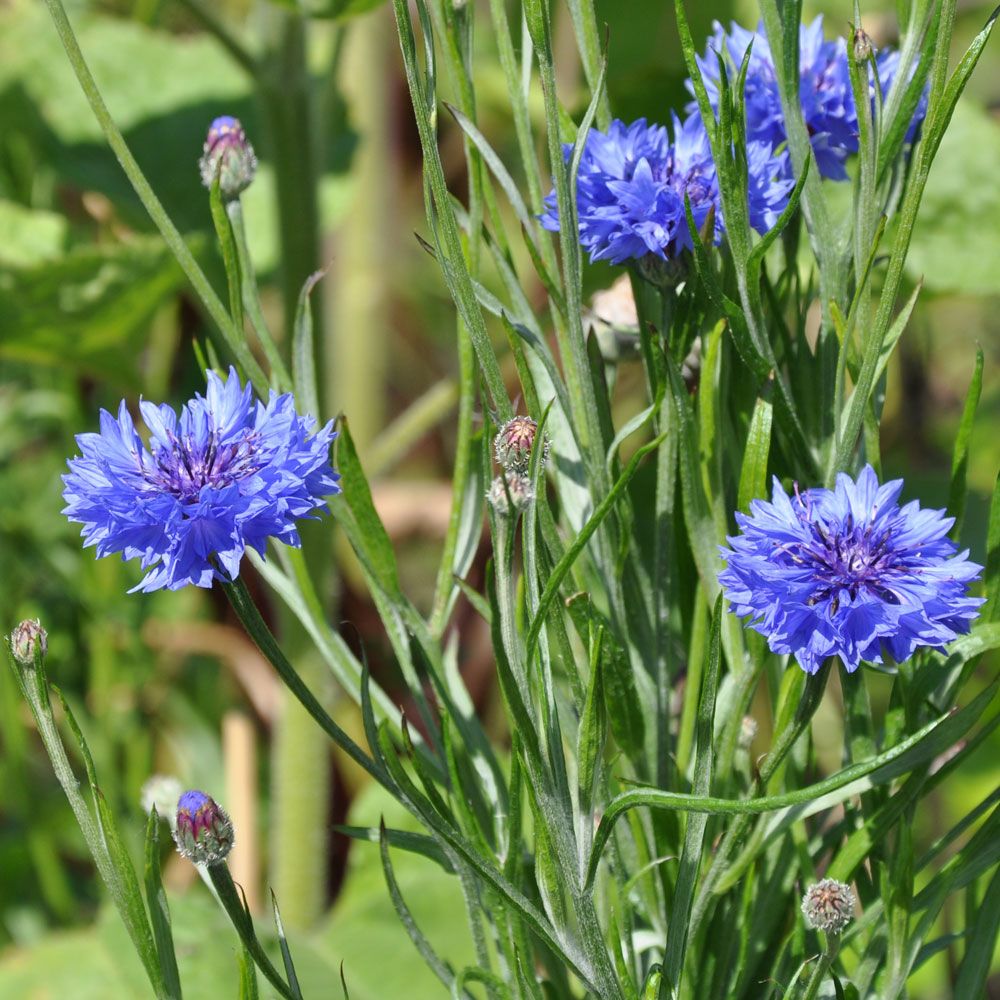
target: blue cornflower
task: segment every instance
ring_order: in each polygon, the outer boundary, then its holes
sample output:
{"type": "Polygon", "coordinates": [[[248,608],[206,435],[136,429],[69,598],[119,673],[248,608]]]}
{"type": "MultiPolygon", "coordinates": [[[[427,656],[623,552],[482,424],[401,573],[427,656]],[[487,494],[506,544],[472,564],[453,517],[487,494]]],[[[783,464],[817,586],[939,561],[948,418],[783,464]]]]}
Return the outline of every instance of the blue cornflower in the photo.
{"type": "MultiPolygon", "coordinates": [[[[828,41],[824,38],[822,16],[818,16],[811,25],[800,25],[800,97],[804,117],[819,170],[824,177],[841,180],[848,178],[844,163],[847,156],[858,151],[858,122],[851,89],[845,40],[841,38],[828,41]]],[[[711,103],[717,110],[720,86],[717,52],[724,57],[730,82],[734,84],[747,49],[752,45],[747,74],[745,96],[748,140],[757,139],[777,148],[788,141],[773,58],[762,23],[754,33],[733,23],[728,33],[718,21],[714,23],[706,54],[697,60],[711,103]]]]}
{"type": "MultiPolygon", "coordinates": [[[[859,124],[851,85],[846,44],[844,38],[825,39],[821,14],[809,25],[800,25],[800,103],[818,168],[823,177],[836,180],[847,180],[846,159],[859,149],[859,124]]],[[[752,45],[746,80],[745,97],[748,141],[758,140],[773,148],[781,148],[788,140],[773,58],[762,22],[754,33],[733,23],[728,33],[719,22],[715,22],[705,57],[696,58],[712,106],[718,110],[720,82],[717,52],[724,58],[730,83],[734,83],[747,50],[752,45]]],[[[899,61],[899,52],[885,47],[876,57],[880,85],[884,96],[892,85],[899,61]]],[[[926,89],[907,133],[906,142],[912,142],[926,113],[927,95],[926,89]]],[[[875,82],[872,74],[868,87],[873,98],[875,82]]],[[[688,88],[693,94],[693,85],[688,80],[688,88]]],[[[696,110],[696,102],[688,110],[696,110]]]]}
{"type": "Polygon", "coordinates": [[[941,511],[921,509],[916,500],[900,507],[897,500],[903,485],[900,479],[880,485],[871,466],[866,466],[855,481],[845,474],[838,475],[835,490],[816,488],[789,497],[775,478],[771,502],[753,501],[750,516],[735,514],[742,534],[728,538],[731,548],[721,550],[728,567],[718,576],[733,612],[766,637],[773,653],[794,654],[803,670],[816,674],[826,657],[839,656],[850,673],[863,661],[881,663],[884,655],[903,663],[921,646],[941,647],[968,630],[983,600],[966,596],[966,587],[981,571],[946,536],[954,521],[941,511]]]}
{"type": "Polygon", "coordinates": [[[316,419],[297,415],[291,394],[271,394],[266,405],[254,397],[251,385],[243,386],[232,367],[225,382],[209,371],[206,397],[198,395],[184,406],[179,417],[171,407],[142,401],[139,408],[150,433],[149,447],[143,443],[123,400],[116,418],[102,409],[99,432],[76,436],[82,456],[69,460],[70,473],[64,476],[65,515],[81,524],[86,546],[95,546],[99,557],[121,552],[123,560],[139,558],[147,574],[134,590],[178,589],[188,584],[209,587],[214,579],[235,580],[247,545],[263,555],[269,536],[296,547],[301,543],[294,523],[324,506],[323,498],[340,491],[329,457],[333,422],[315,432],[316,419]]]}
{"type": "MultiPolygon", "coordinates": [[[[714,242],[719,242],[724,231],[718,179],[708,138],[699,115],[691,115],[682,123],[674,116],[672,144],[665,126],[649,125],[642,118],[628,125],[614,119],[606,134],[592,129],[587,136],[577,178],[577,205],[580,241],[592,261],[605,260],[618,264],[651,255],[667,261],[693,246],[685,215],[685,198],[689,199],[696,226],[700,229],[714,210],[714,242]]],[[[755,143],[749,152],[751,218],[761,232],[768,230],[783,208],[792,185],[787,180],[787,153],[776,154],[766,143],[755,143]]],[[[554,193],[547,196],[541,222],[546,229],[556,231],[561,227],[554,193]]],[[[564,158],[571,159],[572,145],[564,145],[564,158]]]]}

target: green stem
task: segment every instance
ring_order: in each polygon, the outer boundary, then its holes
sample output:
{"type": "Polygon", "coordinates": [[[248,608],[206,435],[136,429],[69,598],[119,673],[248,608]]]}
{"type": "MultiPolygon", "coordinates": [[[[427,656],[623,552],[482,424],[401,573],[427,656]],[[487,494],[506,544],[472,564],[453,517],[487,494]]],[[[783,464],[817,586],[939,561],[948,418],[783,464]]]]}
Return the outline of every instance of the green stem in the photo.
{"type": "Polygon", "coordinates": [[[247,951],[267,979],[285,1000],[302,1000],[301,993],[292,990],[269,959],[259,941],[254,930],[252,920],[237,889],[226,862],[222,861],[207,866],[207,872],[216,891],[217,897],[228,915],[247,951]]]}
{"type": "MultiPolygon", "coordinates": [[[[448,525],[437,576],[430,625],[432,634],[439,638],[443,632],[457,591],[454,580],[456,554],[459,535],[465,514],[467,492],[472,460],[473,419],[476,395],[475,355],[469,333],[460,317],[457,323],[457,342],[459,358],[459,401],[458,428],[452,484],[452,502],[448,525]]],[[[450,0],[440,1],[432,7],[446,41],[447,64],[460,100],[462,113],[475,123],[476,119],[475,93],[470,72],[472,56],[471,11],[465,10],[460,19],[450,0]]],[[[469,225],[466,257],[470,276],[479,279],[484,195],[482,160],[475,146],[466,134],[464,144],[469,189],[469,225]]]]}
{"type": "Polygon", "coordinates": [[[365,753],[329,715],[285,656],[259,612],[243,580],[239,578],[222,586],[237,615],[250,637],[277,671],[282,680],[304,707],[309,714],[340,748],[356,763],[375,779],[391,788],[390,780],[381,767],[365,753]]]}
{"type": "Polygon", "coordinates": [[[280,391],[292,391],[292,378],[270,333],[262,310],[255,273],[247,239],[242,204],[238,197],[226,202],[226,210],[233,232],[240,272],[241,294],[243,305],[252,323],[270,367],[271,373],[280,391]]]}
{"type": "Polygon", "coordinates": [[[325,389],[331,412],[339,411],[349,415],[352,436],[360,452],[367,454],[369,445],[386,424],[386,381],[393,339],[386,288],[392,285],[393,264],[399,242],[395,237],[394,199],[396,186],[391,113],[391,24],[385,11],[375,11],[351,24],[344,46],[339,76],[344,99],[358,128],[358,144],[352,158],[352,172],[355,178],[351,207],[336,230],[336,244],[339,249],[332,271],[333,289],[328,297],[329,333],[333,362],[325,389]]]}
{"type": "MultiPolygon", "coordinates": [[[[273,847],[270,862],[273,885],[282,904],[283,916],[289,926],[304,931],[312,929],[322,919],[327,903],[328,842],[330,823],[332,762],[329,742],[325,733],[311,723],[308,710],[298,702],[292,692],[284,690],[273,738],[271,752],[271,831],[273,847]]],[[[334,695],[332,678],[311,651],[298,659],[304,679],[323,705],[332,706],[334,695]]],[[[305,645],[300,629],[293,629],[299,648],[305,645]]]]}
{"type": "Polygon", "coordinates": [[[440,638],[447,622],[455,590],[454,573],[458,538],[463,519],[472,462],[473,423],[476,395],[475,355],[471,340],[465,333],[464,325],[458,321],[459,390],[458,431],[456,442],[451,511],[436,582],[434,600],[429,626],[433,636],[440,638]]]}
{"type": "Polygon", "coordinates": [[[217,295],[154,192],[114,122],[85,60],[61,0],[44,0],[78,81],[107,140],[136,193],[187,277],[200,300],[221,334],[225,343],[258,391],[266,394],[269,381],[249,350],[242,332],[235,327],[224,305],[217,295]]]}
{"type": "MultiPolygon", "coordinates": [[[[306,19],[298,11],[265,3],[261,13],[264,36],[273,44],[266,57],[260,78],[260,90],[268,125],[277,192],[285,328],[289,335],[293,331],[300,289],[317,267],[319,259],[318,152],[320,139],[314,108],[312,83],[307,64],[306,19]]],[[[315,309],[317,372],[323,372],[322,309],[315,309]]]]}
{"type": "Polygon", "coordinates": [[[199,0],[177,0],[190,14],[198,20],[207,33],[216,38],[238,65],[252,77],[256,75],[258,68],[256,59],[213,11],[199,0]]]}
{"type": "Polygon", "coordinates": [[[441,262],[447,283],[472,340],[491,404],[498,420],[505,421],[513,416],[513,410],[464,258],[464,253],[450,193],[447,187],[432,115],[436,118],[436,108],[430,103],[435,98],[426,94],[417,59],[416,43],[407,0],[392,0],[394,8],[408,85],[422,147],[425,177],[433,194],[428,207],[429,220],[434,228],[440,231],[443,255],[441,262]]]}
{"type": "MultiPolygon", "coordinates": [[[[86,842],[97,869],[109,892],[143,965],[158,1000],[174,1000],[165,984],[142,899],[133,897],[130,887],[122,877],[108,849],[104,832],[95,820],[80,790],[80,783],[73,771],[52,712],[43,660],[40,650],[36,649],[34,665],[28,666],[18,665],[11,656],[11,663],[17,682],[31,710],[38,732],[56,775],[86,842]]],[[[95,795],[101,794],[94,783],[93,790],[95,795]]],[[[94,781],[91,764],[88,776],[94,781]]]]}
{"type": "Polygon", "coordinates": [[[819,959],[816,964],[801,996],[801,1000],[815,1000],[819,989],[839,951],[840,936],[836,934],[826,934],[826,945],[819,959]]]}
{"type": "MultiPolygon", "coordinates": [[[[822,699],[832,664],[828,661],[818,674],[808,680],[805,693],[796,710],[794,717],[781,733],[761,767],[758,779],[751,788],[749,798],[755,798],[760,789],[766,789],[769,782],[808,726],[822,699]]],[[[715,888],[739,843],[754,820],[751,814],[742,814],[733,823],[724,836],[711,866],[704,877],[691,913],[689,937],[693,938],[706,912],[715,888]]],[[[799,669],[795,666],[789,669],[799,669]]]]}

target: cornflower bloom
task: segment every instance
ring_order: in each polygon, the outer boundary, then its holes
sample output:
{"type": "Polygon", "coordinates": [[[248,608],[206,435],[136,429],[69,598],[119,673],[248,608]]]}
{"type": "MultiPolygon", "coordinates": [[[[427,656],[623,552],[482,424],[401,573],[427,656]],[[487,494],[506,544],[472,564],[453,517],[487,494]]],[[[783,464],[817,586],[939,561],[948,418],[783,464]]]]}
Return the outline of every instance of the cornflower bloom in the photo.
{"type": "MultiPolygon", "coordinates": [[[[800,97],[804,117],[819,170],[824,177],[841,180],[848,178],[843,161],[858,149],[858,125],[851,89],[845,41],[839,38],[831,41],[824,40],[822,16],[818,16],[810,25],[800,25],[800,97]]],[[[733,23],[728,33],[719,22],[714,22],[705,57],[696,57],[712,105],[717,111],[721,91],[720,70],[716,53],[724,56],[729,80],[734,83],[747,50],[752,46],[746,78],[745,99],[748,138],[762,140],[776,147],[788,141],[773,57],[762,24],[753,32],[733,23]]]]}
{"type": "Polygon", "coordinates": [[[264,556],[268,537],[296,547],[301,545],[295,522],[326,506],[322,498],[340,491],[329,457],[333,422],[316,431],[314,418],[297,415],[291,394],[271,395],[264,405],[231,367],[226,382],[208,371],[206,397],[198,395],[184,406],[179,417],[171,407],[142,401],[139,408],[150,433],[149,447],[143,443],[123,400],[116,418],[102,409],[99,433],[80,434],[76,439],[82,455],[69,460],[70,473],[64,476],[65,515],[81,524],[86,546],[95,546],[98,557],[120,552],[124,560],[139,558],[147,574],[133,590],[178,589],[189,584],[210,588],[213,579],[228,581],[238,577],[240,562],[248,545],[264,556]]]}
{"type": "MultiPolygon", "coordinates": [[[[846,43],[843,38],[825,39],[821,14],[810,25],[800,24],[799,70],[800,76],[799,96],[803,115],[818,169],[823,177],[845,181],[848,177],[845,161],[859,149],[859,125],[851,84],[846,43]]],[[[762,23],[752,32],[733,23],[728,31],[717,21],[705,54],[696,58],[711,103],[717,112],[721,90],[720,71],[717,54],[723,57],[730,82],[735,82],[747,50],[751,49],[746,77],[745,100],[748,141],[760,140],[774,148],[781,148],[788,138],[773,56],[762,23]]],[[[899,53],[887,48],[877,54],[878,76],[883,95],[889,91],[898,65],[899,53]]],[[[907,142],[911,142],[926,112],[926,91],[907,133],[907,142]]],[[[876,93],[873,74],[868,85],[871,97],[876,93]]],[[[688,89],[693,93],[694,87],[689,80],[688,89]]]]}
{"type": "Polygon", "coordinates": [[[904,484],[898,479],[880,486],[871,466],[866,466],[855,481],[840,473],[834,490],[815,488],[789,497],[775,477],[771,502],[753,500],[749,515],[735,514],[742,534],[728,538],[731,548],[720,550],[728,565],[719,577],[733,612],[766,637],[773,653],[794,654],[801,668],[814,675],[827,657],[838,656],[850,673],[863,661],[881,663],[885,654],[901,664],[920,647],[942,647],[968,630],[984,599],[965,596],[967,586],[982,570],[946,537],[954,521],[939,510],[922,509],[916,500],[900,507],[897,500],[904,484]]]}
{"type": "MultiPolygon", "coordinates": [[[[689,200],[696,227],[700,230],[714,211],[713,240],[718,244],[724,231],[717,174],[708,138],[699,115],[693,114],[682,123],[674,116],[672,144],[665,126],[649,125],[643,117],[628,125],[617,119],[611,122],[607,134],[593,129],[587,135],[577,177],[577,208],[580,244],[588,251],[591,261],[607,260],[615,264],[652,257],[671,261],[693,246],[685,212],[685,198],[689,200]]],[[[771,227],[784,206],[792,186],[787,180],[787,152],[775,153],[770,145],[754,142],[748,152],[751,223],[762,233],[771,227]]],[[[541,221],[545,228],[556,232],[561,226],[554,192],[547,197],[541,221]]],[[[571,159],[572,145],[564,145],[565,160],[571,159]]]]}

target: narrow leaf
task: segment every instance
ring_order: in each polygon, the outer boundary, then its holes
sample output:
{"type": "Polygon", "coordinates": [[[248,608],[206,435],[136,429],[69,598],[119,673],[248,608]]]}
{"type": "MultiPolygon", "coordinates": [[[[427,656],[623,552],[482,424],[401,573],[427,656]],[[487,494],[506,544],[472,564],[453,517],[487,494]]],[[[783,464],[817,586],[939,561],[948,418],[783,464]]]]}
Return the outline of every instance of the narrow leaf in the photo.
{"type": "Polygon", "coordinates": [[[948,511],[956,519],[950,535],[956,542],[960,536],[966,502],[966,485],[969,454],[969,445],[976,412],[981,395],[984,363],[984,355],[981,347],[977,347],[976,364],[964,405],[961,419],[953,450],[948,511]]]}
{"type": "Polygon", "coordinates": [[[151,921],[156,951],[166,990],[170,997],[180,1000],[182,994],[172,933],[169,907],[161,876],[159,849],[159,837],[160,821],[155,806],[150,811],[147,823],[145,846],[145,865],[144,870],[146,899],[151,921]]]}
{"type": "Polygon", "coordinates": [[[320,420],[320,415],[317,375],[315,369],[315,353],[313,329],[313,319],[310,296],[313,289],[326,272],[318,271],[305,280],[299,296],[293,327],[292,350],[292,373],[295,396],[299,410],[320,420]]]}

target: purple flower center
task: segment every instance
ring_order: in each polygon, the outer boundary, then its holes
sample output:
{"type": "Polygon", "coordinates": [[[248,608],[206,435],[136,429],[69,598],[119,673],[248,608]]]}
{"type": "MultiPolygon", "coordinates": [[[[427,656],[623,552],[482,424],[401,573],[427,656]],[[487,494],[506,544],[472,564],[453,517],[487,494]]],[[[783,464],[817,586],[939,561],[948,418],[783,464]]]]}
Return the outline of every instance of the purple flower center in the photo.
{"type": "Polygon", "coordinates": [[[708,199],[711,193],[712,180],[703,176],[692,169],[680,182],[678,186],[678,193],[682,196],[687,195],[693,207],[708,199]]]}
{"type": "Polygon", "coordinates": [[[886,575],[899,564],[899,553],[890,546],[890,531],[883,525],[876,529],[872,522],[857,526],[849,513],[842,525],[830,527],[818,520],[808,521],[813,537],[809,542],[792,543],[789,547],[792,560],[797,564],[812,563],[813,578],[819,585],[808,603],[813,605],[832,597],[831,613],[836,613],[839,606],[839,593],[846,591],[853,600],[863,588],[889,604],[900,604],[900,598],[885,585],[886,575]]]}
{"type": "Polygon", "coordinates": [[[196,502],[203,487],[223,489],[258,472],[261,467],[257,452],[259,437],[257,433],[244,429],[241,440],[220,445],[216,431],[209,432],[206,443],[199,442],[190,435],[180,437],[169,431],[170,448],[154,443],[152,453],[155,466],[144,470],[144,479],[157,489],[168,491],[184,503],[196,502]]]}

